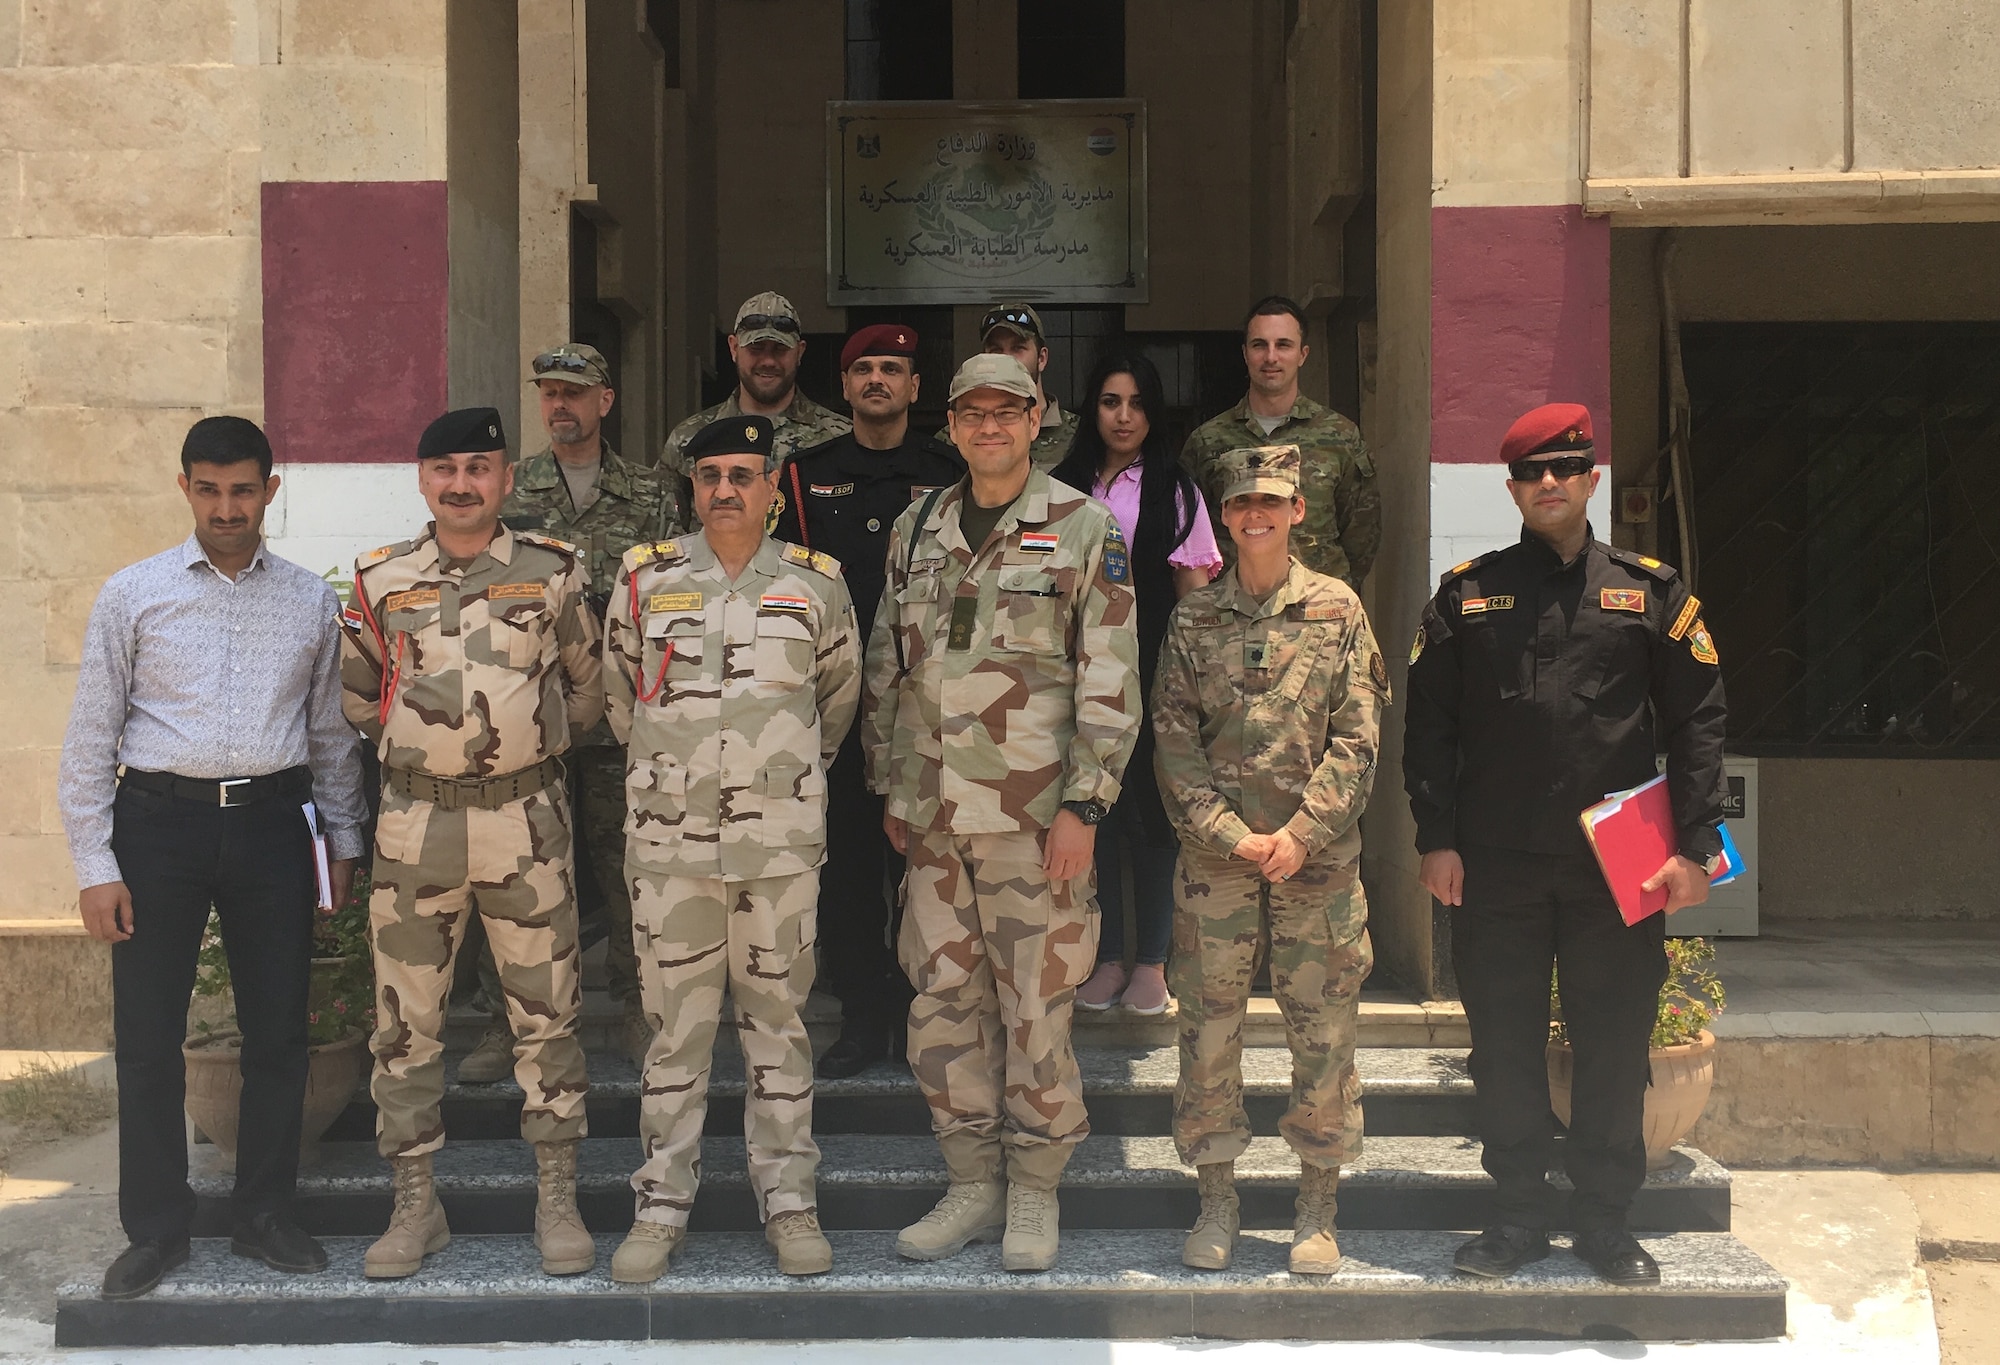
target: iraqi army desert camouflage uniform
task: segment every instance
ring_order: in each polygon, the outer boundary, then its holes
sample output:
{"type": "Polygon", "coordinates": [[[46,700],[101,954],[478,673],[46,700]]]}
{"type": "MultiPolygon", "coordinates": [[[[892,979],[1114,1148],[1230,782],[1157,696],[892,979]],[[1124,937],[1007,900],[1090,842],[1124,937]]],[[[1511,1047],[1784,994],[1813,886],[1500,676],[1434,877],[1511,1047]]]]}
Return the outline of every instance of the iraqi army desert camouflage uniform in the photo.
{"type": "Polygon", "coordinates": [[[645,1008],[655,1032],[642,1077],[641,1122],[646,1159],[633,1178],[639,1220],[685,1226],[696,1193],[708,1078],[725,984],[735,1005],[748,1082],[744,1117],[750,1175],[762,1217],[814,1208],[818,1149],[811,1136],[812,1054],[800,1012],[814,979],[818,880],[825,849],[826,771],[854,718],[860,687],[856,615],[832,558],[768,539],[733,583],[700,532],[675,541],[637,547],[625,556],[607,623],[605,676],[610,724],[629,745],[630,818],[627,857],[645,1008]]]}
{"type": "MultiPolygon", "coordinates": [[[[795,452],[813,447],[853,430],[851,420],[808,399],[802,391],[795,388],[792,401],[784,411],[768,418],[774,424],[772,467],[780,470],[795,452]]],[[[717,419],[742,415],[738,391],[734,391],[722,402],[686,418],[672,429],[665,442],[659,466],[674,484],[675,495],[686,510],[681,525],[692,529],[696,521],[692,511],[691,473],[681,453],[694,434],[717,419]]],[[[776,517],[784,504],[775,502],[766,531],[775,525],[776,517]]]]}
{"type": "Polygon", "coordinates": [[[1361,1152],[1362,1113],[1354,1053],[1359,989],[1372,964],[1365,897],[1358,877],[1359,821],[1375,776],[1380,714],[1390,695],[1386,670],[1359,599],[1341,580],[1313,573],[1294,558],[1288,580],[1262,604],[1241,589],[1234,570],[1183,598],[1172,616],[1154,689],[1156,768],[1164,804],[1181,840],[1170,978],[1179,1006],[1180,1073],[1175,1094],[1174,1137],[1182,1160],[1194,1165],[1234,1160],[1245,1152],[1252,1133],[1243,1109],[1240,1064],[1243,1020],[1257,960],[1267,943],[1274,987],[1294,1059],[1293,1094],[1279,1131],[1306,1163],[1335,1168],[1361,1152]],[[1308,851],[1301,870],[1281,883],[1266,883],[1255,864],[1230,855],[1245,834],[1289,831],[1308,851]]]}
{"type": "Polygon", "coordinates": [[[1113,802],[1140,723],[1134,608],[1122,538],[1107,508],[1033,471],[984,548],[967,546],[959,522],[965,481],[945,493],[919,525],[920,502],[900,516],[890,537],[888,579],[868,647],[863,743],[871,789],[887,796],[889,813],[911,825],[899,956],[918,993],[910,1017],[908,1055],[956,1183],[998,1179],[1004,1129],[1009,1179],[1053,1189],[1070,1147],[1089,1132],[1069,1031],[1075,989],[1093,970],[1098,927],[1092,875],[1051,886],[1042,870],[1042,841],[1063,800],[1113,802]],[[899,677],[898,638],[909,670],[899,677]]]}
{"type": "MultiPolygon", "coordinates": [[[[515,531],[537,531],[576,546],[581,552],[594,607],[601,614],[612,590],[623,554],[635,544],[654,542],[673,533],[681,525],[674,480],[621,459],[605,442],[595,499],[579,512],[552,451],[522,461],[516,470],[514,490],[502,508],[502,520],[515,531]]],[[[607,987],[614,1000],[638,1004],[637,964],[632,953],[630,894],[624,877],[624,755],[608,724],[601,721],[573,742],[571,770],[581,845],[604,902],[607,925],[607,987]]],[[[482,951],[479,965],[483,997],[499,1011],[498,983],[490,952],[482,951]]]]}
{"type": "Polygon", "coordinates": [[[370,913],[379,1019],[372,1041],[379,1150],[390,1158],[430,1153],[441,1146],[442,1032],[453,964],[470,912],[478,912],[498,961],[509,1024],[517,1041],[515,1074],[525,1093],[522,1134],[531,1141],[563,1141],[584,1135],[585,1067],[573,1030],[580,999],[569,807],[560,777],[539,786],[551,763],[603,713],[598,623],[584,600],[585,576],[572,546],[502,527],[490,545],[462,569],[442,563],[433,532],[373,552],[357,561],[355,598],[342,637],[343,704],[347,718],[375,740],[386,779],[377,831],[370,913]],[[517,774],[529,793],[486,809],[460,798],[483,781],[517,774]],[[450,795],[433,801],[401,790],[398,769],[418,788],[444,778],[450,795]]]}
{"type": "Polygon", "coordinates": [[[1298,445],[1303,465],[1300,490],[1308,502],[1305,521],[1290,532],[1293,552],[1311,571],[1342,579],[1358,591],[1378,553],[1381,540],[1381,510],[1373,461],[1358,428],[1344,415],[1301,396],[1286,419],[1268,435],[1251,419],[1247,396],[1239,405],[1197,428],[1183,447],[1181,461],[1203,492],[1215,522],[1218,543],[1228,564],[1235,563],[1235,548],[1220,521],[1222,479],[1217,462],[1231,449],[1282,444],[1298,445]]]}
{"type": "Polygon", "coordinates": [[[1042,416],[1042,425],[1030,448],[1031,465],[1036,470],[1045,474],[1051,473],[1067,454],[1076,432],[1078,424],[1078,414],[1064,410],[1053,396],[1045,394],[1047,400],[1042,416]]]}

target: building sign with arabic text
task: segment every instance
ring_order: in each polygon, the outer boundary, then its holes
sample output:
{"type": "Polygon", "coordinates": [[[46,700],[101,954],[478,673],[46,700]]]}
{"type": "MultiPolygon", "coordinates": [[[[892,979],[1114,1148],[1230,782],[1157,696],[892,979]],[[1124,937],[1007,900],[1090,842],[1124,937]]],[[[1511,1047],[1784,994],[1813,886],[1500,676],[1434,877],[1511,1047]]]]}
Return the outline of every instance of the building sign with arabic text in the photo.
{"type": "Polygon", "coordinates": [[[968,104],[937,102],[828,103],[828,302],[832,305],[989,303],[998,299],[1081,303],[1147,301],[1145,116],[1143,100],[968,104]]]}

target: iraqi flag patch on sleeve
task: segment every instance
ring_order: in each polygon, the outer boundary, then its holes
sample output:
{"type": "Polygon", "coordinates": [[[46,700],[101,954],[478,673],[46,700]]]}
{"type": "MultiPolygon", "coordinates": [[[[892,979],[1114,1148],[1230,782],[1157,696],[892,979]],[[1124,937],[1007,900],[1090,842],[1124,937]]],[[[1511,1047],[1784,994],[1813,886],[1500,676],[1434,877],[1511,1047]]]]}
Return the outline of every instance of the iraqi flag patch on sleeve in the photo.
{"type": "Polygon", "coordinates": [[[1053,533],[1033,532],[1023,531],[1020,536],[1018,548],[1022,551],[1030,551],[1040,553],[1053,553],[1059,548],[1060,536],[1053,533]]]}

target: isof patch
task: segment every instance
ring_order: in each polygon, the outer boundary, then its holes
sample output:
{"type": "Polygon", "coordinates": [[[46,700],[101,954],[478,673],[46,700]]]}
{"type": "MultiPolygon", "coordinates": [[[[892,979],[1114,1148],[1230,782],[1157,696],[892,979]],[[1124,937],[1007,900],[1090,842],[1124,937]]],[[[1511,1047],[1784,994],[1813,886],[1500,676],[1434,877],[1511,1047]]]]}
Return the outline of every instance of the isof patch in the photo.
{"type": "Polygon", "coordinates": [[[759,610],[782,612],[804,615],[810,614],[811,601],[808,597],[786,594],[764,594],[760,600],[759,610]]]}
{"type": "Polygon", "coordinates": [[[701,610],[704,599],[702,592],[651,594],[648,599],[647,607],[648,613],[669,613],[701,610]]]}
{"type": "Polygon", "coordinates": [[[1623,611],[1643,614],[1646,609],[1646,595],[1644,589],[1620,588],[1603,588],[1600,593],[1600,609],[1608,611],[1623,611]]]}
{"type": "Polygon", "coordinates": [[[541,599],[544,595],[544,585],[540,583],[505,583],[490,585],[486,592],[487,600],[521,599],[541,599]]]}
{"type": "Polygon", "coordinates": [[[1022,552],[1030,551],[1040,553],[1053,553],[1059,548],[1060,538],[1057,534],[1050,533],[1024,532],[1020,535],[1018,547],[1022,552]]]}
{"type": "Polygon", "coordinates": [[[433,588],[408,590],[391,594],[384,600],[383,607],[384,612],[391,612],[418,607],[438,605],[440,601],[440,590],[433,588]]]}
{"type": "Polygon", "coordinates": [[[852,494],[855,489],[855,483],[850,482],[836,485],[807,484],[808,492],[815,496],[830,498],[844,497],[852,494]]]}
{"type": "Polygon", "coordinates": [[[1461,615],[1473,615],[1493,611],[1512,609],[1515,605],[1515,598],[1510,595],[1496,595],[1487,597],[1464,599],[1461,603],[1461,615]]]}

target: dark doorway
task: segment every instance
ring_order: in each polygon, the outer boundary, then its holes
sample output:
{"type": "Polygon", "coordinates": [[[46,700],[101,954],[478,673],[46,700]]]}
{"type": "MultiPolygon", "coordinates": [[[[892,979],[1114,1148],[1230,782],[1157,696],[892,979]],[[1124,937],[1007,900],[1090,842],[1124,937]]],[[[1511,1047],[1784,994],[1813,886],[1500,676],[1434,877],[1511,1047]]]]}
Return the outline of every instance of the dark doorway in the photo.
{"type": "MultiPolygon", "coordinates": [[[[592,346],[604,354],[614,391],[624,388],[622,377],[624,323],[617,313],[600,299],[598,280],[599,232],[597,223],[579,208],[571,207],[571,323],[569,340],[592,346]]],[[[621,405],[616,403],[603,421],[602,436],[613,449],[625,454],[621,438],[621,405]]]]}
{"type": "Polygon", "coordinates": [[[1088,99],[1119,98],[1125,94],[1125,0],[1017,0],[1018,98],[1023,99],[1088,99]]]}
{"type": "Polygon", "coordinates": [[[944,0],[846,0],[846,98],[853,100],[950,100],[953,96],[952,59],[952,5],[944,0]]]}

